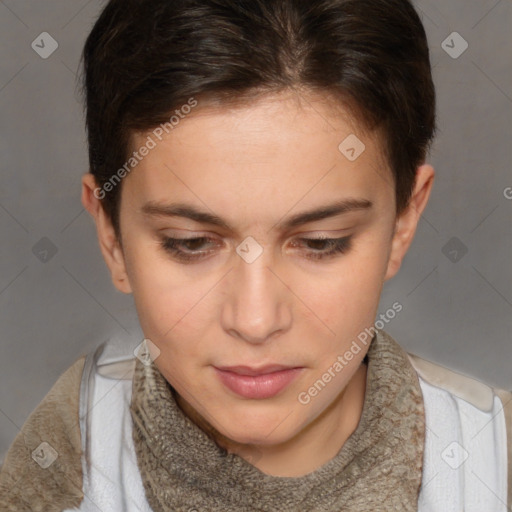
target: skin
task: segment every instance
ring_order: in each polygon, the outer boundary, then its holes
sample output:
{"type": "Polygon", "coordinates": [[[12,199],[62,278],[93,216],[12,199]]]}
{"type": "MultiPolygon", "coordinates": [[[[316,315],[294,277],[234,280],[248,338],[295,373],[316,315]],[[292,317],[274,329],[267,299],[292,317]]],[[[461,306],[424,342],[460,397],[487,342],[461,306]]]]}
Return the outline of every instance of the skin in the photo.
{"type": "MultiPolygon", "coordinates": [[[[375,320],[383,283],[396,274],[413,238],[420,215],[428,201],[435,173],[429,164],[418,166],[414,190],[408,207],[398,218],[395,214],[395,194],[391,172],[383,160],[378,135],[365,133],[337,103],[317,94],[281,92],[234,109],[198,107],[184,119],[124,178],[120,214],[122,244],[116,238],[111,224],[94,193],[97,185],[89,172],[82,177],[82,203],[95,220],[100,246],[116,288],[133,296],[143,333],[161,350],[154,363],[179,395],[178,402],[182,410],[224,447],[239,454],[266,474],[278,476],[301,476],[315,470],[334,457],[357,426],[361,416],[366,388],[366,366],[361,364],[368,347],[364,347],[306,406],[298,401],[299,394],[309,389],[375,320]],[[297,378],[278,395],[265,399],[247,399],[234,394],[221,383],[212,366],[281,364],[303,367],[297,378]],[[140,212],[147,201],[186,203],[223,218],[230,226],[230,230],[180,217],[149,216],[140,212]],[[356,210],[280,231],[278,224],[295,214],[348,198],[366,199],[372,203],[371,209],[356,210]],[[181,247],[205,255],[193,263],[181,262],[160,245],[162,235],[177,237],[210,237],[214,241],[181,247]],[[352,237],[349,251],[320,259],[307,258],[314,252],[328,251],[329,247],[297,241],[302,237],[352,237]],[[354,161],[349,161],[337,147],[352,132],[365,143],[365,151],[354,161]],[[235,250],[248,235],[255,239],[264,252],[249,264],[235,250]]],[[[150,131],[133,137],[133,148],[141,147],[150,131]]]]}

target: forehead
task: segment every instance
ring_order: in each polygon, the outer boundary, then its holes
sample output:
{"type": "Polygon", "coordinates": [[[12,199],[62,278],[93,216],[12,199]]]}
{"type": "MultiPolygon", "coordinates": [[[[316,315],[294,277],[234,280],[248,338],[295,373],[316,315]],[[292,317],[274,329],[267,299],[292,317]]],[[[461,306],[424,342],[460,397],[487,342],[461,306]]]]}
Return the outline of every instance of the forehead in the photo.
{"type": "Polygon", "coordinates": [[[190,114],[181,116],[178,122],[164,130],[156,128],[134,135],[132,139],[132,150],[136,151],[151,140],[151,148],[128,177],[127,192],[140,200],[164,200],[175,195],[193,197],[196,202],[217,195],[217,206],[242,199],[264,202],[268,196],[279,197],[284,204],[291,205],[305,194],[312,200],[317,195],[331,194],[336,190],[346,195],[361,195],[362,190],[374,196],[385,185],[390,186],[390,175],[382,155],[381,144],[377,134],[366,132],[340,103],[327,96],[312,94],[281,93],[262,97],[250,103],[235,106],[199,104],[190,114]]]}

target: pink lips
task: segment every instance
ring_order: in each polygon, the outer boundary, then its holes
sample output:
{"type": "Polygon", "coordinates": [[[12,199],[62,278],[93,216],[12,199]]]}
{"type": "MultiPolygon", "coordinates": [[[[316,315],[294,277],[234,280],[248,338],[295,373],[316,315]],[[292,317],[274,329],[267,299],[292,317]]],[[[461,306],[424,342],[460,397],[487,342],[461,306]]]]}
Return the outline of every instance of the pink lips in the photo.
{"type": "Polygon", "coordinates": [[[256,399],[263,399],[272,397],[276,395],[293,381],[302,369],[299,367],[287,367],[275,365],[255,369],[244,366],[222,367],[214,367],[217,375],[223,384],[229,389],[235,393],[245,398],[256,399]]]}

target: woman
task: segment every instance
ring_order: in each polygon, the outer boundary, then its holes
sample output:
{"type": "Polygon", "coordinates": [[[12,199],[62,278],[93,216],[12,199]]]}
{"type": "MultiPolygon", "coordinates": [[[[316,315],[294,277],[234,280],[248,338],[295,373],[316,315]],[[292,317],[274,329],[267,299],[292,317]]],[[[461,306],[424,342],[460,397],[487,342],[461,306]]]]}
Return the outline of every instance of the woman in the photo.
{"type": "Polygon", "coordinates": [[[506,416],[512,396],[409,355],[382,328],[404,308],[397,301],[375,320],[383,283],[397,274],[432,190],[434,171],[425,159],[435,131],[435,96],[425,32],[416,12],[407,0],[350,1],[110,0],[94,26],[83,51],[90,172],[82,177],[82,202],[95,221],[101,250],[117,290],[133,295],[145,340],[124,358],[108,359],[101,348],[74,363],[34,412],[11,447],[0,480],[5,510],[281,511],[452,510],[505,511],[509,497],[506,416]]]}

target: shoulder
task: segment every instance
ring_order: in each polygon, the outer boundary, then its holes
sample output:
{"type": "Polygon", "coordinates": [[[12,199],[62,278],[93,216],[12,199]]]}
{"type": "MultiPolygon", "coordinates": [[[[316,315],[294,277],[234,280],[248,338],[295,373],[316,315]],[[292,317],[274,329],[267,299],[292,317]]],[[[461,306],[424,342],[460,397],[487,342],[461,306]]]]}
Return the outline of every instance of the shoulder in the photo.
{"type": "Polygon", "coordinates": [[[427,360],[413,354],[407,353],[409,360],[419,376],[424,380],[430,384],[446,390],[455,396],[464,400],[483,411],[489,411],[492,409],[495,395],[499,395],[503,403],[503,398],[508,402],[512,397],[512,392],[490,386],[476,379],[462,374],[438,364],[427,360]]]}
{"type": "Polygon", "coordinates": [[[475,379],[461,374],[408,352],[408,357],[418,376],[429,384],[446,390],[454,396],[464,400],[483,412],[492,412],[496,395],[500,399],[505,423],[507,451],[506,460],[508,479],[508,503],[512,508],[512,391],[493,387],[475,379]]]}
{"type": "Polygon", "coordinates": [[[8,450],[4,463],[0,471],[0,509],[8,511],[31,510],[60,511],[64,509],[78,507],[83,498],[82,486],[81,441],[79,415],[80,387],[86,356],[82,356],[73,363],[58,379],[47,394],[28,418],[8,450]]]}

